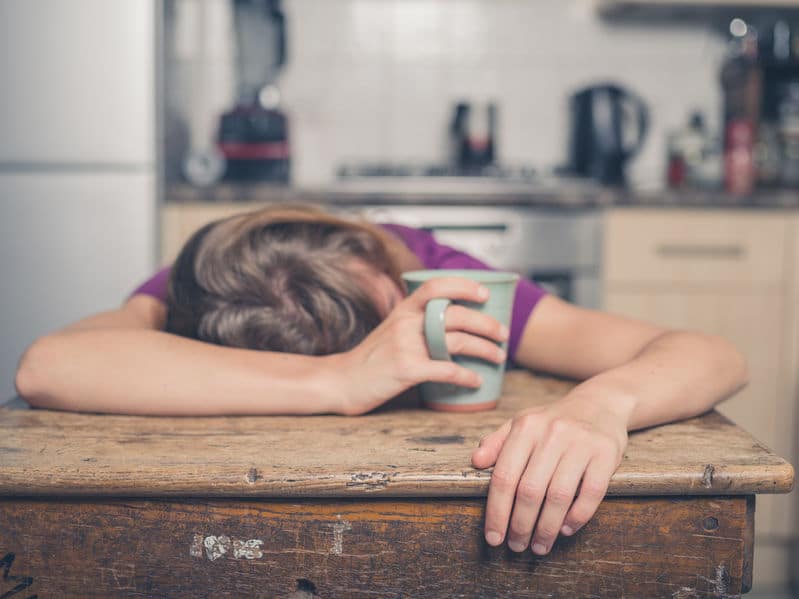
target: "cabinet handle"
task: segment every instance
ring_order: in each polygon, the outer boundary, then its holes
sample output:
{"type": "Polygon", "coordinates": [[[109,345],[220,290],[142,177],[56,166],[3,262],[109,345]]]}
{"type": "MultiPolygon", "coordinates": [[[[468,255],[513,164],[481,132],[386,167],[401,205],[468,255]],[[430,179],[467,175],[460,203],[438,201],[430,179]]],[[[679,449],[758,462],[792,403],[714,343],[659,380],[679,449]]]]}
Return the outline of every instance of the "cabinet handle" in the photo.
{"type": "Polygon", "coordinates": [[[740,245],[669,244],[661,244],[657,246],[655,251],[658,256],[665,258],[689,259],[694,258],[729,260],[740,260],[744,258],[746,254],[746,248],[740,245]]]}

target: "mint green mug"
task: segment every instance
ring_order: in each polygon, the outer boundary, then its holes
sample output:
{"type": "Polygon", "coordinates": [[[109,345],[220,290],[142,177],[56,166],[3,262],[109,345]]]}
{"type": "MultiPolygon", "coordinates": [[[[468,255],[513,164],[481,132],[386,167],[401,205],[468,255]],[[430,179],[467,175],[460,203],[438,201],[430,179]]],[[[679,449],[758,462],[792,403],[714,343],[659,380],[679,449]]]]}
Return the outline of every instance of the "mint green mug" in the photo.
{"type": "MultiPolygon", "coordinates": [[[[402,277],[411,294],[428,280],[445,277],[463,277],[480,283],[489,290],[489,299],[483,304],[443,298],[436,298],[429,301],[425,308],[424,335],[431,358],[438,360],[451,360],[481,375],[483,382],[479,388],[474,389],[451,384],[429,382],[421,384],[421,397],[430,408],[445,411],[476,411],[494,408],[501,394],[505,368],[505,364],[496,364],[471,356],[450,356],[446,346],[445,333],[445,311],[450,304],[455,303],[491,316],[504,325],[509,327],[516,285],[519,277],[516,273],[484,270],[441,270],[414,271],[403,273],[402,277]]],[[[507,342],[498,345],[507,351],[507,342]]]]}

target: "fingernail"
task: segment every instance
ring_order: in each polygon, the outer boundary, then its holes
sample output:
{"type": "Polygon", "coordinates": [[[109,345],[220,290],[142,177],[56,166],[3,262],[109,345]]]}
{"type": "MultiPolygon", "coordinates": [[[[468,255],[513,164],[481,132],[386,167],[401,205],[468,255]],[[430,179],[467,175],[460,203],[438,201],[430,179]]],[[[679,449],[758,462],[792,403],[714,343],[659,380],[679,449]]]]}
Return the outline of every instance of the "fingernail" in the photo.
{"type": "Polygon", "coordinates": [[[478,290],[478,298],[484,300],[488,298],[489,296],[489,289],[483,286],[480,286],[478,290]]]}
{"type": "Polygon", "coordinates": [[[503,340],[507,339],[509,335],[509,330],[507,326],[503,325],[501,325],[500,330],[500,335],[503,340]]]}
{"type": "Polygon", "coordinates": [[[540,543],[535,543],[532,547],[532,551],[537,554],[540,555],[545,555],[547,552],[547,547],[544,545],[540,543]]]}
{"type": "Polygon", "coordinates": [[[567,536],[572,536],[570,535],[574,534],[574,530],[569,526],[568,525],[564,525],[561,529],[561,533],[567,536]]]}
{"type": "Polygon", "coordinates": [[[521,552],[525,550],[527,544],[516,541],[509,541],[508,546],[512,551],[517,552],[521,552]]]}
{"type": "Polygon", "coordinates": [[[486,534],[486,540],[490,545],[495,546],[499,545],[502,540],[502,535],[495,531],[488,531],[486,534]]]}

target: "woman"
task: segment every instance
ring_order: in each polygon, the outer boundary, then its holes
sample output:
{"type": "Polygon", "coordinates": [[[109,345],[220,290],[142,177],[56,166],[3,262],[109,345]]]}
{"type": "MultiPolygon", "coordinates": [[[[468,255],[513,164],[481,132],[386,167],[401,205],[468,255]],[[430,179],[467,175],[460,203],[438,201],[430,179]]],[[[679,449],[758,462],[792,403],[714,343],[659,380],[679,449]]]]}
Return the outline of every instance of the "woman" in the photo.
{"type": "MultiPolygon", "coordinates": [[[[117,310],[95,315],[36,341],[23,356],[15,379],[19,393],[35,406],[58,409],[143,414],[363,414],[424,380],[479,387],[477,375],[457,364],[429,359],[421,330],[425,303],[436,296],[482,303],[489,293],[477,283],[456,277],[432,280],[405,298],[400,272],[422,268],[482,268],[481,262],[437,243],[429,234],[402,227],[348,222],[311,209],[276,207],[215,222],[198,231],[184,247],[174,266],[145,283],[117,310]]],[[[482,440],[471,456],[475,468],[493,468],[486,509],[485,538],[491,546],[506,542],[512,550],[548,554],[558,534],[572,535],[593,516],[624,453],[628,431],[699,414],[744,386],[747,368],[741,356],[725,339],[669,329],[573,306],[524,281],[517,292],[510,332],[491,318],[461,306],[451,306],[445,315],[449,353],[473,355],[496,363],[506,359],[495,343],[509,338],[509,356],[520,366],[584,381],[555,403],[524,410],[482,440]]]]}

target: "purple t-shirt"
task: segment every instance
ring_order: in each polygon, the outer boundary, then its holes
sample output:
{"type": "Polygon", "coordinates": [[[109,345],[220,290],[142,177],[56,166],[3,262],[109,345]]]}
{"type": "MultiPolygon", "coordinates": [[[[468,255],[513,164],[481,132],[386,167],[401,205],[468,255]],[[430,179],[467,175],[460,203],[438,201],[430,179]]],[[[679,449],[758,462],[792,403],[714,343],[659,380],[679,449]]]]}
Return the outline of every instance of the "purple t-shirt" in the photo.
{"type": "MultiPolygon", "coordinates": [[[[430,232],[395,224],[382,224],[384,228],[402,240],[405,244],[417,257],[426,269],[491,269],[488,265],[467,254],[437,242],[430,232]]],[[[514,358],[525,326],[534,308],[546,292],[528,279],[520,279],[516,289],[512,313],[508,348],[510,357],[514,358]]],[[[137,288],[132,294],[146,294],[165,302],[167,297],[167,285],[171,267],[165,267],[137,288]]]]}

